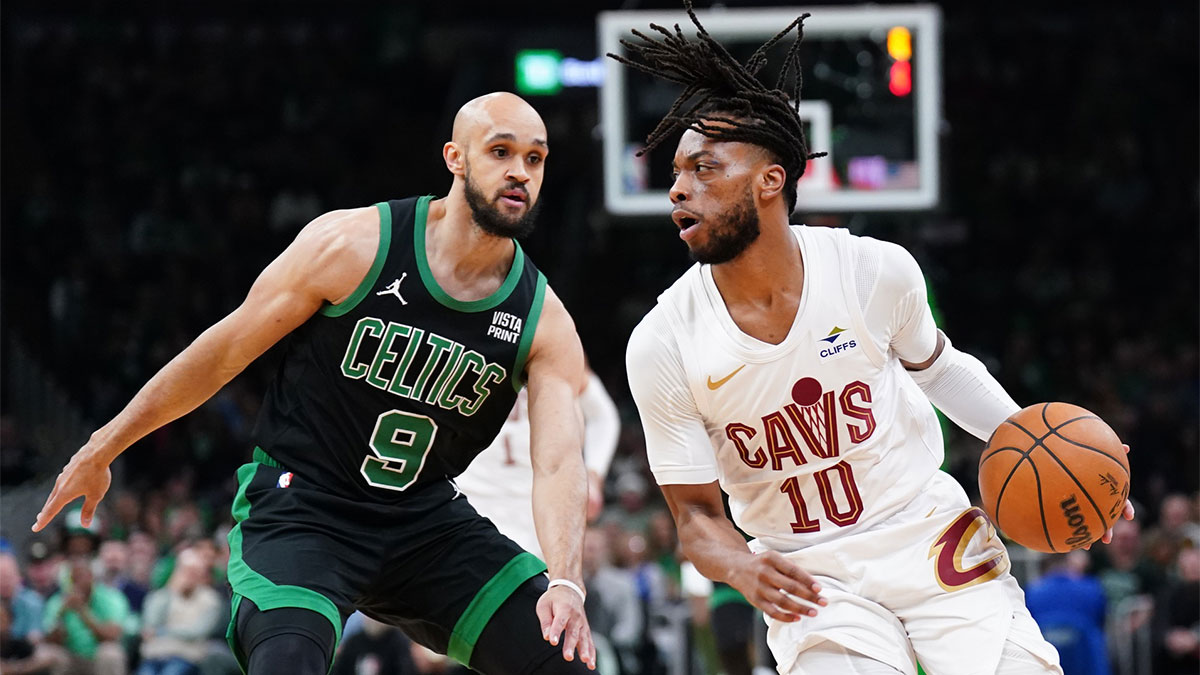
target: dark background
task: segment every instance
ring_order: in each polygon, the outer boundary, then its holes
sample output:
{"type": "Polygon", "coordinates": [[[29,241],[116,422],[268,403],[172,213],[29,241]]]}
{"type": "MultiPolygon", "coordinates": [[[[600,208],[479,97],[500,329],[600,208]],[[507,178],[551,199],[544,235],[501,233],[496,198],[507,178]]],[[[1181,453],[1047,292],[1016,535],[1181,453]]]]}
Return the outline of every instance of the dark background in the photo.
{"type": "MultiPolygon", "coordinates": [[[[2,230],[3,459],[0,480],[9,487],[49,481],[86,433],[111,418],[154,371],[239,302],[257,274],[308,219],[324,211],[415,194],[443,194],[450,182],[439,155],[456,108],[476,94],[513,87],[513,56],[522,47],[556,48],[577,59],[594,57],[597,10],[678,8],[674,2],[491,4],[357,2],[45,3],[8,1],[3,5],[2,230]]],[[[952,3],[944,7],[943,200],[937,209],[921,213],[807,214],[807,220],[896,241],[912,249],[932,284],[945,328],[957,346],[980,356],[1021,404],[1064,399],[1097,411],[1132,447],[1134,495],[1148,524],[1167,492],[1196,493],[1198,482],[1198,59],[1196,3],[1045,6],[1041,3],[952,3]]],[[[552,144],[539,229],[525,245],[573,314],[591,361],[622,408],[626,426],[619,454],[636,460],[644,454],[623,371],[624,344],[633,325],[690,262],[666,218],[615,218],[602,211],[597,91],[565,89],[560,96],[530,99],[546,119],[552,144]]],[[[271,353],[198,411],[134,446],[118,464],[119,483],[136,491],[182,479],[217,512],[227,509],[233,468],[248,456],[246,434],[278,354],[271,353]]],[[[957,431],[950,438],[951,471],[971,487],[980,443],[957,431]]],[[[4,522],[7,535],[25,524],[4,522]]]]}

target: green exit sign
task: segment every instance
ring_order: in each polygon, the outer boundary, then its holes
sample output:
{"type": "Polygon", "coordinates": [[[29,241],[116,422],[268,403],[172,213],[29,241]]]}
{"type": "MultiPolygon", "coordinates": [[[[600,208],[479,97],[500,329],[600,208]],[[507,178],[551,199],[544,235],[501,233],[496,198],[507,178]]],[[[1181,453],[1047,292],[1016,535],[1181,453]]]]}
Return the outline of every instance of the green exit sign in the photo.
{"type": "Polygon", "coordinates": [[[516,70],[516,88],[518,93],[528,95],[550,95],[557,94],[563,86],[560,76],[560,68],[563,58],[558,50],[522,50],[517,53],[515,62],[516,70]]]}

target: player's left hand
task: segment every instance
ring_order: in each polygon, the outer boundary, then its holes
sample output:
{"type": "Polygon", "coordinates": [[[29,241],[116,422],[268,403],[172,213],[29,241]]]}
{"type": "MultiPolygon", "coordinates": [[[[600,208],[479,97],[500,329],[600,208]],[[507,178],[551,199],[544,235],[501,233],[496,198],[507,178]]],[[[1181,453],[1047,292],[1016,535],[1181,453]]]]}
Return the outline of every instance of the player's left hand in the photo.
{"type": "MultiPolygon", "coordinates": [[[[1133,520],[1135,516],[1135,510],[1132,502],[1127,499],[1124,506],[1122,517],[1126,520],[1133,520]]],[[[1109,544],[1112,539],[1114,530],[1111,526],[1101,538],[1100,543],[1109,544]]],[[[1124,451],[1128,454],[1130,449],[1127,444],[1123,444],[1124,451]]],[[[1090,544],[1083,549],[1090,550],[1090,544]]]]}
{"type": "Polygon", "coordinates": [[[564,586],[556,586],[547,590],[538,601],[536,609],[544,639],[552,645],[559,645],[561,640],[563,658],[567,661],[573,661],[577,649],[580,660],[591,670],[596,670],[596,652],[585,612],[583,599],[573,590],[564,586]]]}

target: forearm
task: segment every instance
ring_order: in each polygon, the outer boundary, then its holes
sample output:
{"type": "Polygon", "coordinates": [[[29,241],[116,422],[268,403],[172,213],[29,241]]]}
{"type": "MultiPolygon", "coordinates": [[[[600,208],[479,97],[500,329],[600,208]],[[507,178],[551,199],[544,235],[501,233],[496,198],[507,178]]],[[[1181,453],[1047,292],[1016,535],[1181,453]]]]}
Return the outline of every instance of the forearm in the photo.
{"type": "Polygon", "coordinates": [[[541,467],[535,466],[533,486],[533,506],[535,526],[551,579],[564,578],[582,586],[581,556],[587,494],[587,478],[580,452],[559,452],[561,460],[553,466],[541,467]]]}
{"type": "Polygon", "coordinates": [[[736,572],[747,559],[753,556],[744,539],[724,515],[709,513],[698,507],[686,512],[678,523],[678,534],[684,555],[702,575],[712,580],[728,583],[737,587],[736,572]]]}
{"type": "Polygon", "coordinates": [[[90,610],[84,610],[78,613],[89,631],[91,631],[98,641],[113,641],[119,639],[123,632],[122,627],[116,622],[102,622],[95,617],[90,610]]]}
{"type": "Polygon", "coordinates": [[[944,349],[935,361],[925,369],[910,371],[911,376],[933,404],[957,425],[985,442],[1002,422],[1020,408],[979,360],[969,354],[956,350],[946,338],[944,349]]]}

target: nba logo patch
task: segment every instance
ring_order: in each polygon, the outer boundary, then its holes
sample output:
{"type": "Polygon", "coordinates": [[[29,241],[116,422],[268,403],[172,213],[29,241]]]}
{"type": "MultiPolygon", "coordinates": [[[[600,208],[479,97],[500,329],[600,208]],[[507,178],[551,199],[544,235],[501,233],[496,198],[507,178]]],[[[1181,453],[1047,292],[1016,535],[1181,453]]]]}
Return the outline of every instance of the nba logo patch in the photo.
{"type": "Polygon", "coordinates": [[[293,474],[292,472],[283,472],[279,477],[277,483],[277,488],[288,488],[292,482],[293,474]]]}

